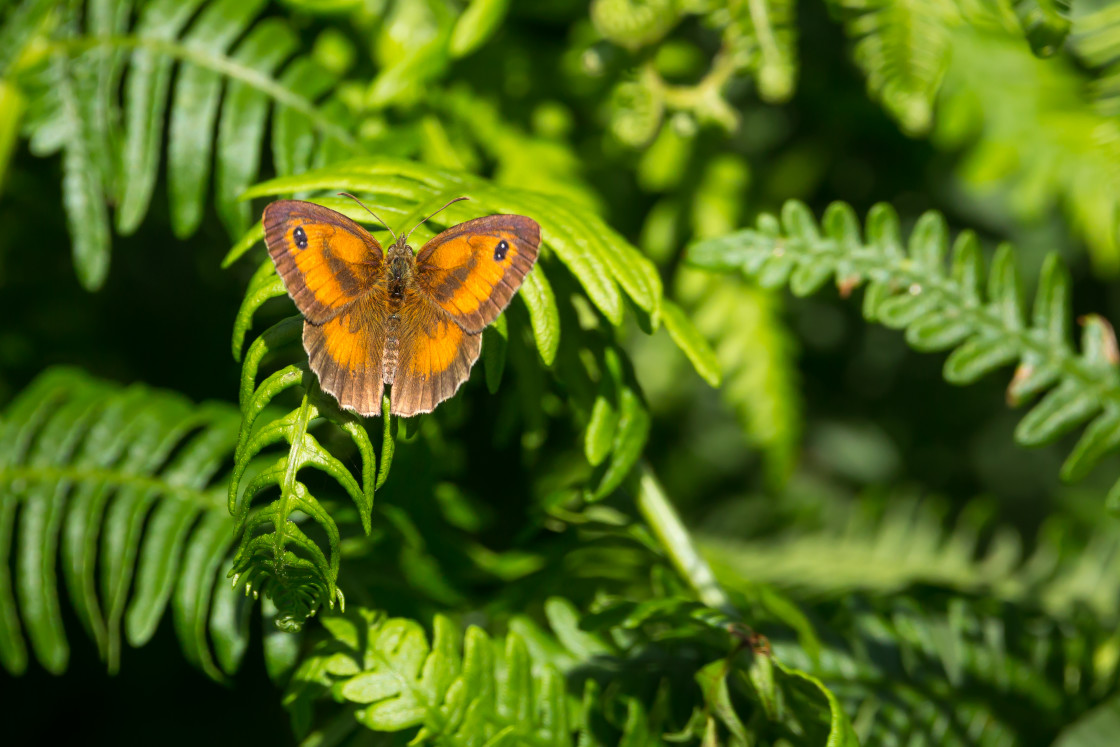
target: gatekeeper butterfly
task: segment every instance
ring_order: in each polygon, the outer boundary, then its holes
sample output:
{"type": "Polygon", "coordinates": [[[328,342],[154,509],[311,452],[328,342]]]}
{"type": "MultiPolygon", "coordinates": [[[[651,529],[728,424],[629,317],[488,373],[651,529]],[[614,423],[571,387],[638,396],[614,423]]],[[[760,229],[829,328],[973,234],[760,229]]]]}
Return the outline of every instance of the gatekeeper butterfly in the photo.
{"type": "Polygon", "coordinates": [[[367,416],[380,414],[384,385],[390,386],[390,414],[406,416],[429,412],[455,393],[468,376],[481,351],[481,333],[506,307],[537,259],[541,228],[533,219],[518,215],[490,215],[458,224],[430,239],[416,255],[407,243],[410,232],[394,237],[387,254],[368,231],[344,215],[315,203],[282,199],[267,205],[262,218],[268,250],[285,287],[304,317],[303,343],[321,388],[336,398],[342,407],[367,416]]]}

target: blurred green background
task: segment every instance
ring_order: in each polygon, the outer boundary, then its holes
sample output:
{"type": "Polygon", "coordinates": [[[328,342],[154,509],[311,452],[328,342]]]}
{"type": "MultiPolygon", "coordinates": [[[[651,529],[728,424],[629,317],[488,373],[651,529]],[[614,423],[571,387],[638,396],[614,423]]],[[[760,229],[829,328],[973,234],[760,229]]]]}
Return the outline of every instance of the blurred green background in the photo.
{"type": "MultiPolygon", "coordinates": [[[[854,588],[873,597],[938,583],[966,594],[987,592],[894,559],[858,557],[894,507],[913,505],[928,535],[974,527],[973,558],[979,563],[996,535],[1013,531],[1027,554],[1046,542],[1044,526],[1058,526],[1063,549],[1117,533],[1103,499],[1120,466],[1114,457],[1076,487],[1060,484],[1057,472],[1075,437],[1032,451],[1015,445],[1012,435],[1020,414],[1006,407],[1003,374],[960,389],[942,380],[943,355],[916,353],[897,332],[863,322],[858,301],[832,287],[804,300],[682,267],[685,246],[751,224],[789,199],[803,199],[818,216],[834,199],[850,203],[861,217],[876,201],[894,204],[907,231],[924,210],[944,212],[952,229],[973,228],[989,253],[1004,239],[1017,246],[1029,294],[1046,251],[1058,251],[1072,269],[1074,314],[1120,312],[1117,204],[1120,200],[1120,129],[1106,44],[1120,27],[1107,5],[1078,0],[1056,17],[1072,20],[1073,35],[1019,22],[1033,3],[932,1],[903,19],[905,2],[765,2],[778,46],[761,44],[747,2],[576,2],[572,0],[468,4],[501,6],[475,46],[449,38],[467,4],[453,0],[285,0],[262,10],[292,27],[300,48],[338,81],[319,101],[323,111],[371,151],[474,172],[500,183],[562,195],[596,213],[657,263],[668,295],[678,300],[715,349],[725,370],[722,389],[708,387],[663,332],[648,337],[633,324],[620,332],[654,419],[645,453],[700,543],[728,551],[713,556],[791,592],[814,619],[828,618],[836,592],[854,588]],[[861,579],[865,565],[898,567],[898,579],[861,579]],[[777,560],[787,539],[802,555],[785,565],[777,560]]],[[[144,382],[191,398],[234,401],[239,379],[227,337],[253,267],[243,262],[221,270],[220,260],[246,225],[207,200],[198,229],[181,238],[173,232],[164,170],[146,215],[132,235],[113,235],[109,268],[99,288],[82,287],[63,213],[63,159],[33,154],[26,139],[14,141],[0,197],[0,402],[7,402],[48,366],[67,363],[114,382],[144,382]]],[[[275,689],[264,673],[256,640],[230,689],[211,683],[178,657],[169,621],[147,649],[126,649],[120,673],[110,679],[70,616],[71,671],[57,679],[35,667],[19,681],[5,677],[4,711],[16,744],[67,740],[132,742],[157,729],[167,743],[293,741],[275,689]]],[[[524,500],[517,486],[496,486],[482,463],[462,483],[500,516],[524,500]]],[[[467,390],[480,423],[494,423],[497,409],[477,381],[467,390]]],[[[279,171],[266,148],[256,181],[279,171]]],[[[35,129],[34,105],[16,126],[35,129]]],[[[410,463],[407,450],[394,476],[403,481],[410,463]]],[[[472,445],[470,461],[495,453],[472,445]]],[[[10,24],[23,5],[0,10],[10,24]]]]}

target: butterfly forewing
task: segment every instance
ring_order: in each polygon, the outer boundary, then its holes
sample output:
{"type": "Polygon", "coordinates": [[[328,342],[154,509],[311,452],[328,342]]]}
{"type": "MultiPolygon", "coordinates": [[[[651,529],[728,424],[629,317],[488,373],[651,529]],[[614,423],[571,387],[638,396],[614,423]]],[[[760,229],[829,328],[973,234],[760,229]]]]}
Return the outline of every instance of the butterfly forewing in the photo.
{"type": "Polygon", "coordinates": [[[477,333],[495,320],[508,304],[537,259],[540,240],[540,227],[533,219],[517,215],[494,215],[472,220],[455,226],[439,234],[424,245],[416,259],[416,282],[428,297],[448,314],[467,332],[477,333]]]}
{"type": "Polygon", "coordinates": [[[310,202],[290,200],[272,202],[265,209],[263,219],[266,244],[279,274],[297,306],[309,322],[321,324],[333,318],[344,309],[370,292],[384,273],[383,251],[378,242],[358,224],[337,212],[310,202]]]}

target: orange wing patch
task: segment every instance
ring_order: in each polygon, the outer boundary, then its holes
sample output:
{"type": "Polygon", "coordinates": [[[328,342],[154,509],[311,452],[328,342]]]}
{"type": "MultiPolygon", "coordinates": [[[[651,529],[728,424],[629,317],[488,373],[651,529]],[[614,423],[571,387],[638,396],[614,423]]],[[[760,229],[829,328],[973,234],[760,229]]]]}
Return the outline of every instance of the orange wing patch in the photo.
{"type": "Polygon", "coordinates": [[[332,319],[321,325],[305,322],[303,340],[311,368],[318,377],[321,388],[336,398],[341,407],[367,415],[380,415],[383,390],[383,354],[386,338],[387,302],[382,282],[370,295],[347,308],[332,319]]]}
{"type": "Polygon", "coordinates": [[[379,243],[361,226],[335,211],[305,201],[284,200],[271,203],[265,209],[263,220],[267,247],[286,288],[307,320],[315,324],[324,324],[348,306],[369,293],[384,273],[383,251],[379,243]]]}
{"type": "Polygon", "coordinates": [[[450,316],[414,290],[406,295],[397,318],[389,323],[396,328],[397,337],[390,331],[385,370],[385,383],[391,383],[391,414],[407,416],[432,411],[439,403],[451,397],[469,377],[470,371],[481,350],[481,335],[469,333],[460,328],[450,316]]]}
{"type": "Polygon", "coordinates": [[[530,218],[514,215],[493,215],[465,222],[441,233],[425,244],[416,258],[416,281],[418,286],[468,333],[478,333],[495,319],[508,304],[537,259],[540,239],[539,225],[530,218]]]}

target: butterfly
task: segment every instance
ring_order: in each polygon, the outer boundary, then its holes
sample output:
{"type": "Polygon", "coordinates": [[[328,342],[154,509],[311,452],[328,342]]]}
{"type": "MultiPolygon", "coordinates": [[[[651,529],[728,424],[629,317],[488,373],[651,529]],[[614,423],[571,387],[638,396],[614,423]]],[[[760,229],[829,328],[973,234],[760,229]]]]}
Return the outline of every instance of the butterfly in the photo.
{"type": "Polygon", "coordinates": [[[481,332],[504,310],[537,260],[541,228],[533,219],[518,215],[490,215],[458,224],[430,239],[416,255],[407,242],[412,231],[398,236],[389,229],[394,240],[387,253],[366,229],[336,211],[307,201],[281,200],[267,204],[262,217],[267,248],[286,289],[304,317],[303,345],[322,389],[336,398],[340,406],[366,416],[381,414],[384,386],[390,386],[390,414],[406,416],[429,412],[458,391],[481,352],[481,332]]]}

